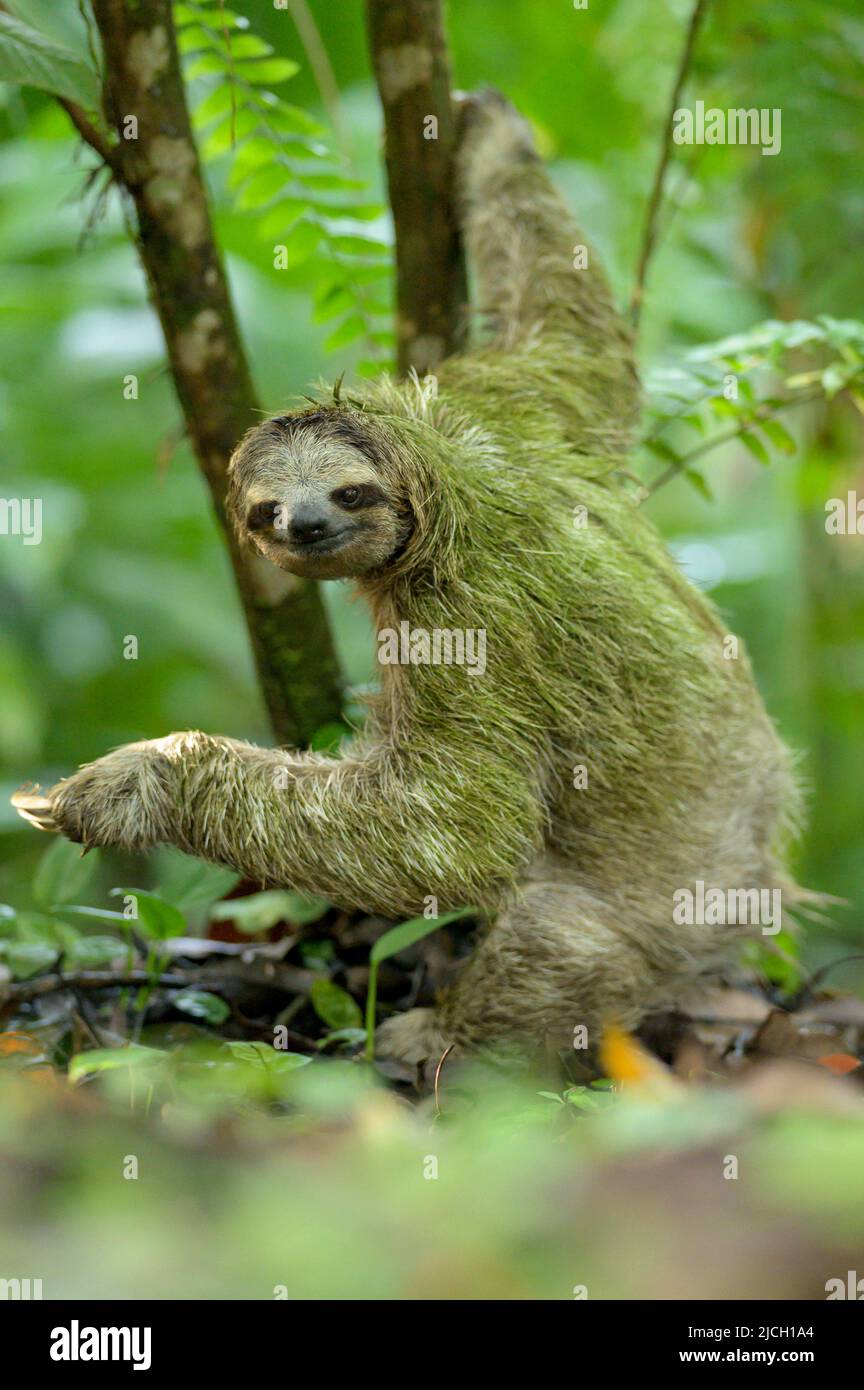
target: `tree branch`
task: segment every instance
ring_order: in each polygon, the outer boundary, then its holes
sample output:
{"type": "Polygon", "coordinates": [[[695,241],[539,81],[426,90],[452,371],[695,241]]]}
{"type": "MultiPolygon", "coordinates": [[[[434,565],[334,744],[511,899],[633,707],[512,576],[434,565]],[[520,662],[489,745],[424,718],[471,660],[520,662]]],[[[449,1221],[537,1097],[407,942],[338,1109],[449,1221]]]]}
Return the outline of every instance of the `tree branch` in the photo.
{"type": "Polygon", "coordinates": [[[196,969],[173,969],[156,973],[140,968],[121,970],[80,970],[45,974],[20,982],[0,983],[0,1008],[25,1002],[64,990],[97,991],[119,988],[150,987],[166,989],[186,989],[191,987],[222,993],[234,986],[244,984],[290,994],[308,992],[315,978],[313,972],[281,962],[269,962],[266,969],[256,962],[226,961],[215,967],[202,966],[196,969]]]}
{"type": "Polygon", "coordinates": [[[762,420],[771,419],[779,412],[799,405],[812,403],[824,397],[821,390],[786,399],[771,407],[764,404],[756,407],[749,418],[733,429],[711,437],[699,445],[688,454],[668,466],[645,490],[643,501],[654,495],[658,490],[671,480],[692,466],[694,462],[715,448],[734,441],[751,432],[762,420]]]}
{"type": "Polygon", "coordinates": [[[190,440],[223,527],[275,736],[280,743],[305,744],[318,726],[339,718],[341,707],[337,664],[318,587],[277,571],[241,549],[224,513],[228,460],[239,438],[260,416],[217,244],[186,103],[169,0],[92,0],[105,58],[104,104],[109,123],[118,132],[118,145],[111,148],[78,110],[66,108],[82,136],[104,158],[134,202],[138,226],[138,250],[164,334],[173,377],[190,440]]]}
{"type": "Polygon", "coordinates": [[[115,171],[116,161],[116,151],[110,145],[102,133],[91,121],[83,109],[71,100],[58,96],[57,101],[66,112],[84,142],[92,148],[111,171],[115,171]]]}
{"type": "Polygon", "coordinates": [[[663,197],[665,177],[671,154],[674,118],[691,63],[697,37],[709,0],[695,0],[684,42],[669,105],[664,131],[663,141],[646,212],[635,285],[630,306],[630,318],[634,328],[638,326],[643,300],[648,267],[657,241],[658,217],[663,197]]]}
{"type": "Polygon", "coordinates": [[[454,202],[452,163],[457,133],[441,0],[365,0],[370,50],[384,115],[386,168],[396,234],[397,362],[400,372],[427,372],[460,346],[464,332],[467,291],[454,202]]]}

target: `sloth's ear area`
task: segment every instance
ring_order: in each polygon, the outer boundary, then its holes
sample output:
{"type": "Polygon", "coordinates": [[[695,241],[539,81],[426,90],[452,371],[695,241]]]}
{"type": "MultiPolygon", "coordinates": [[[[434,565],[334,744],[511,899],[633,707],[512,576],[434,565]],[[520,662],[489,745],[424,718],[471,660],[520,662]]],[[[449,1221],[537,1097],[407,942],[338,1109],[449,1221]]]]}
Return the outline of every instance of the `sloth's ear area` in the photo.
{"type": "Polygon", "coordinates": [[[466,491],[460,450],[447,438],[428,423],[402,418],[388,418],[385,424],[387,477],[393,493],[410,524],[410,534],[400,553],[389,568],[392,573],[433,573],[435,583],[445,583],[462,572],[463,551],[472,507],[466,491]]]}

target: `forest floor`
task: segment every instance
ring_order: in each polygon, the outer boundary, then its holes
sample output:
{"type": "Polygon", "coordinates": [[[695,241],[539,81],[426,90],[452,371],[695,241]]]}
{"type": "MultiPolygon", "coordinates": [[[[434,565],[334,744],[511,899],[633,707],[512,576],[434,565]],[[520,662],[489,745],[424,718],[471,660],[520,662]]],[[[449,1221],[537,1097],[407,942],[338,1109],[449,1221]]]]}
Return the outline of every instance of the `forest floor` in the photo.
{"type": "MultiPolygon", "coordinates": [[[[820,1298],[864,1262],[864,1002],[789,975],[780,952],[775,980],[752,968],[695,995],[679,1013],[650,1019],[635,1038],[609,1030],[598,1066],[588,1067],[575,1049],[518,1072],[448,1054],[419,1069],[366,1060],[364,1030],[373,950],[394,925],[288,896],[294,919],[271,920],[285,904],[237,885],[210,913],[205,935],[171,935],[153,907],[147,937],[131,930],[124,958],[98,961],[100,937],[85,935],[56,960],[21,950],[40,943],[8,937],[0,986],[0,1224],[5,1272],[42,1273],[47,1297],[538,1298],[820,1298]]],[[[377,1019],[397,1010],[433,1004],[471,945],[478,924],[466,916],[404,946],[377,964],[377,1019]]]]}

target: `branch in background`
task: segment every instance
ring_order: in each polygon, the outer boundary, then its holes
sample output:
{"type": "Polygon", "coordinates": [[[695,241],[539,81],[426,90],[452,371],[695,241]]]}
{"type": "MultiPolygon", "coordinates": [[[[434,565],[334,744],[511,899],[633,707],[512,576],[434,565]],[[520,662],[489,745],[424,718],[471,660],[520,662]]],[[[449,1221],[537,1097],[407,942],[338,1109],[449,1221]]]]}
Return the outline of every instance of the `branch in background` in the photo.
{"type": "Polygon", "coordinates": [[[92,122],[82,108],[68,99],[58,96],[57,100],[68,116],[84,142],[94,150],[109,170],[116,173],[116,150],[110,146],[104,135],[92,122]]]}
{"type": "Polygon", "coordinates": [[[83,970],[45,974],[20,982],[0,983],[0,1007],[26,1002],[65,990],[100,991],[104,989],[137,988],[187,989],[191,987],[222,993],[240,984],[291,994],[308,994],[315,977],[314,972],[281,962],[232,961],[186,970],[174,968],[165,972],[154,972],[141,968],[116,971],[104,970],[83,970]]]}
{"type": "Polygon", "coordinates": [[[306,0],[288,0],[288,7],[316,82],[320,96],[340,147],[346,150],[350,142],[342,114],[339,90],[330,60],[314,18],[306,0]]]}
{"type": "Polygon", "coordinates": [[[369,45],[384,116],[386,168],[396,236],[397,363],[399,371],[427,372],[460,347],[465,325],[467,290],[454,201],[453,161],[456,127],[441,0],[365,0],[369,45]]]}
{"type": "Polygon", "coordinates": [[[134,201],[138,226],[138,249],[165,339],[174,382],[185,416],[187,431],[224,531],[253,646],[263,693],[277,741],[302,746],[322,724],[338,720],[341,710],[338,668],[318,587],[279,572],[241,549],[225,514],[228,462],[236,442],[260,415],[219,252],[188,113],[176,46],[170,0],[94,0],[93,7],[102,42],[106,73],[104,98],[106,113],[120,140],[111,148],[81,113],[66,108],[81,134],[106,162],[134,201]],[[125,126],[129,117],[138,122],[135,135],[125,126]]]}
{"type": "Polygon", "coordinates": [[[652,496],[663,486],[675,477],[689,469],[693,463],[716,447],[732,442],[751,432],[760,421],[772,419],[779,412],[799,405],[811,403],[825,398],[820,390],[788,399],[771,406],[758,406],[741,425],[733,429],[711,437],[688,454],[673,463],[644,490],[643,501],[652,496]]]}
{"type": "Polygon", "coordinates": [[[679,106],[681,95],[690,67],[697,37],[709,0],[695,0],[689,23],[670,101],[664,131],[663,142],[646,213],[635,285],[630,306],[630,318],[635,329],[639,324],[648,268],[657,241],[659,212],[662,203],[666,171],[670,160],[675,113],[679,106]]]}

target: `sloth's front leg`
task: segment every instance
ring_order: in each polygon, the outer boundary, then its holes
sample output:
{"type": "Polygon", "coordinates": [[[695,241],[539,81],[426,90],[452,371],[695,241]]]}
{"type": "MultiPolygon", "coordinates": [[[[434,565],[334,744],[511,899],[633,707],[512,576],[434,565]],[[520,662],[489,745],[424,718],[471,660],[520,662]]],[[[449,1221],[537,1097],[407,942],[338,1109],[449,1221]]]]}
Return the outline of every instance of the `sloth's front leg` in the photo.
{"type": "Polygon", "coordinates": [[[92,763],[84,765],[74,774],[55,785],[46,795],[51,809],[42,819],[43,828],[56,828],[69,838],[86,846],[114,846],[137,851],[171,839],[173,769],[171,740],[177,736],[163,739],[144,741],[123,746],[92,763]]]}

